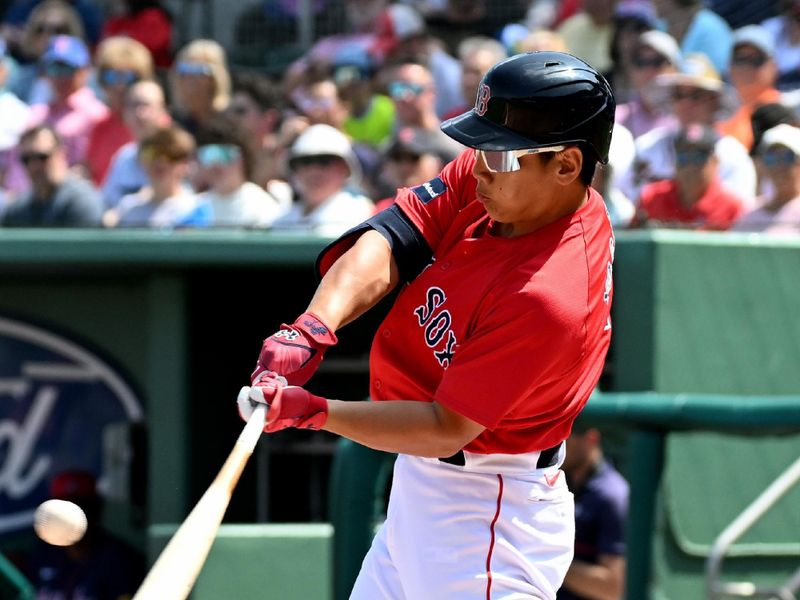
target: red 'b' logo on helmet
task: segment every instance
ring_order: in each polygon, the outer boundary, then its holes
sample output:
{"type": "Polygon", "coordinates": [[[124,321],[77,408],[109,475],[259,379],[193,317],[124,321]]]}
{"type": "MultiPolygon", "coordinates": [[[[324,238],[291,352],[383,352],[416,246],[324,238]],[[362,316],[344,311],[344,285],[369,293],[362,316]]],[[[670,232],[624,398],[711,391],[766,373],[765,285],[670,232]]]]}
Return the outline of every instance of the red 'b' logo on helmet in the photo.
{"type": "Polygon", "coordinates": [[[489,86],[481,82],[477,95],[475,107],[475,111],[479,116],[483,116],[486,112],[488,107],[488,103],[491,97],[491,92],[489,86]]]}

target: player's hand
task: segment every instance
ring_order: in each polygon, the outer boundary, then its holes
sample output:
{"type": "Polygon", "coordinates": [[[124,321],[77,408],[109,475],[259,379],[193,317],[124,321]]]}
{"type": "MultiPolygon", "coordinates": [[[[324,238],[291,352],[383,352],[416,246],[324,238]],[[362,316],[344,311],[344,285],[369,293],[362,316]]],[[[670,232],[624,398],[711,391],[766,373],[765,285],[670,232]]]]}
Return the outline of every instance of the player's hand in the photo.
{"type": "Polygon", "coordinates": [[[243,420],[248,421],[258,403],[269,405],[265,432],[274,432],[290,427],[317,430],[322,428],[327,420],[328,412],[327,399],[312,394],[301,387],[286,385],[284,379],[273,372],[265,372],[258,376],[252,387],[243,387],[237,400],[240,415],[243,420]]]}
{"type": "Polygon", "coordinates": [[[316,316],[311,313],[303,313],[292,325],[283,324],[278,332],[264,340],[257,364],[251,376],[251,380],[254,384],[258,376],[265,371],[274,371],[284,377],[290,385],[304,385],[317,369],[328,347],[335,345],[338,340],[334,333],[316,316]]]}

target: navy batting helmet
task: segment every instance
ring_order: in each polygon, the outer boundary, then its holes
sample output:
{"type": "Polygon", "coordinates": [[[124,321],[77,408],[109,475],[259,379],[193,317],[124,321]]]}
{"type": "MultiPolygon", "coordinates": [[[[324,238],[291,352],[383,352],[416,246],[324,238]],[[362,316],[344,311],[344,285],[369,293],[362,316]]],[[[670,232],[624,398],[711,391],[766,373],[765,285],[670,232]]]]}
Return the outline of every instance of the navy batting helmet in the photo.
{"type": "Polygon", "coordinates": [[[480,84],[474,108],[468,112],[444,122],[441,127],[445,133],[466,146],[488,151],[500,151],[530,149],[566,144],[577,144],[593,152],[601,163],[606,163],[613,128],[616,104],[609,84],[592,66],[571,55],[559,52],[532,52],[513,56],[498,63],[487,72],[480,84]]]}

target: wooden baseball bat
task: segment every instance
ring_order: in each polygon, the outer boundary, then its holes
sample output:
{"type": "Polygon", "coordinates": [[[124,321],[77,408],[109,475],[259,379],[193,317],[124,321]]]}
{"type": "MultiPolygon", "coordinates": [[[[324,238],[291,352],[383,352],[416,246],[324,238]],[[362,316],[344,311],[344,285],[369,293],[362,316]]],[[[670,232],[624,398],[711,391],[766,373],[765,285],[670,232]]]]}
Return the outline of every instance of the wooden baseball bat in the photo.
{"type": "Polygon", "coordinates": [[[190,593],[206,559],[231,498],[232,493],[265,425],[267,405],[258,405],[255,409],[237,440],[234,447],[214,480],[163,550],[142,583],[133,600],[184,600],[190,593]]]}

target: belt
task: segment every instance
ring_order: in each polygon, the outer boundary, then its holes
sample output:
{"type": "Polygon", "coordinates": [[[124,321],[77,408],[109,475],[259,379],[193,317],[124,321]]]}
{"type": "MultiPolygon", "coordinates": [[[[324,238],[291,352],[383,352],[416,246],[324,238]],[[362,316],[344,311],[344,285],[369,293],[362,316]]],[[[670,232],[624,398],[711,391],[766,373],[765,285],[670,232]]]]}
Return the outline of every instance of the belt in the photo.
{"type": "MultiPolygon", "coordinates": [[[[550,448],[541,451],[537,461],[536,468],[541,469],[549,467],[557,463],[559,451],[562,444],[560,441],[558,444],[550,448]]],[[[463,450],[458,450],[460,451],[449,457],[437,459],[442,462],[458,466],[466,466],[465,455],[463,450]]]]}

